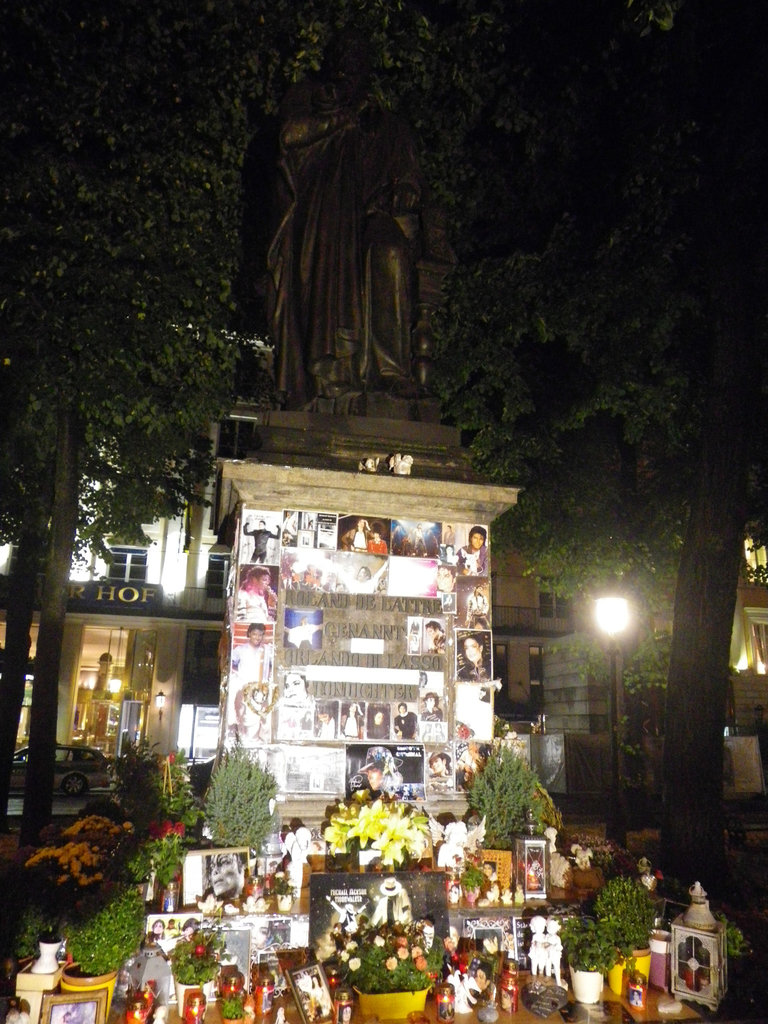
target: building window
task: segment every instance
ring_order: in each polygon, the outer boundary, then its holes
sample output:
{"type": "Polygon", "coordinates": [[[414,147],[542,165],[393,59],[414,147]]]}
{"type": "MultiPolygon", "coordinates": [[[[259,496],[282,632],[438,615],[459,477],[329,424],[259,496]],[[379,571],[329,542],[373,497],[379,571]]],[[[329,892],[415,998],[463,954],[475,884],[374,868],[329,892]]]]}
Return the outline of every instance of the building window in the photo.
{"type": "Polygon", "coordinates": [[[110,551],[110,562],[108,570],[108,579],[115,582],[136,583],[147,582],[147,549],[124,547],[112,547],[110,551]]]}
{"type": "Polygon", "coordinates": [[[571,613],[571,603],[569,599],[559,597],[552,592],[542,591],[539,594],[539,614],[541,619],[566,619],[570,617],[571,613]]]}
{"type": "Polygon", "coordinates": [[[225,598],[231,560],[231,555],[228,551],[226,554],[213,553],[209,554],[206,575],[206,596],[210,598],[225,598]]]}
{"type": "Polygon", "coordinates": [[[220,630],[188,629],[186,638],[182,700],[182,704],[200,704],[208,706],[218,706],[220,695],[219,652],[220,630]]]}
{"type": "Polygon", "coordinates": [[[768,671],[768,624],[753,621],[751,624],[753,647],[753,660],[755,674],[765,675],[768,671]]]}

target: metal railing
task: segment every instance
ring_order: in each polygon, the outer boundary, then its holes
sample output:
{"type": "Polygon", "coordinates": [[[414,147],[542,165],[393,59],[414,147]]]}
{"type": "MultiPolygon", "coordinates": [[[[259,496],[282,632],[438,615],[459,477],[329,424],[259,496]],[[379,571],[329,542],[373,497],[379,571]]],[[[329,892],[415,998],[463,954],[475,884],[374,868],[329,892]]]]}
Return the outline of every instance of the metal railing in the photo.
{"type": "Polygon", "coordinates": [[[565,634],[572,631],[574,627],[571,617],[543,617],[537,607],[500,605],[494,603],[492,613],[492,624],[494,629],[509,629],[522,632],[528,632],[552,634],[565,634]]]}

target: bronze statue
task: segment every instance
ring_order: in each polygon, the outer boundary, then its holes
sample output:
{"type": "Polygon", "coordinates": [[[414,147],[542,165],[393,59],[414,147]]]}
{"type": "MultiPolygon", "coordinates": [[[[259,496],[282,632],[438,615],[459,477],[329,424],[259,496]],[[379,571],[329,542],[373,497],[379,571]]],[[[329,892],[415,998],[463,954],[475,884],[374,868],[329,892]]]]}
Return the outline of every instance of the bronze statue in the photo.
{"type": "Polygon", "coordinates": [[[304,80],[290,89],[281,107],[279,206],[280,221],[268,252],[271,330],[277,349],[276,385],[292,408],[316,405],[320,399],[334,400],[334,411],[354,411],[361,395],[378,392],[410,398],[424,392],[425,374],[414,366],[411,335],[418,318],[418,262],[423,250],[422,211],[425,190],[411,133],[401,119],[380,107],[368,93],[368,68],[363,46],[348,44],[327,80],[304,80]]]}

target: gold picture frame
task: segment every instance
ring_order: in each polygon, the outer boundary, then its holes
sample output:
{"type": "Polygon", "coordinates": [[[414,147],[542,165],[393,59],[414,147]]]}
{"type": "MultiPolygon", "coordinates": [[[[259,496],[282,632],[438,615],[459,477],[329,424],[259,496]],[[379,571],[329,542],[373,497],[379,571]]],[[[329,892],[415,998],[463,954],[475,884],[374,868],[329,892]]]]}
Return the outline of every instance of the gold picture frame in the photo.
{"type": "Polygon", "coordinates": [[[42,998],[40,1024],[91,1024],[106,1024],[108,993],[106,987],[82,993],[65,992],[61,993],[44,993],[42,998]]]}
{"type": "Polygon", "coordinates": [[[482,849],[480,853],[481,866],[486,870],[486,864],[494,866],[490,877],[492,881],[497,883],[501,892],[510,887],[512,879],[512,856],[511,851],[482,849]]]}

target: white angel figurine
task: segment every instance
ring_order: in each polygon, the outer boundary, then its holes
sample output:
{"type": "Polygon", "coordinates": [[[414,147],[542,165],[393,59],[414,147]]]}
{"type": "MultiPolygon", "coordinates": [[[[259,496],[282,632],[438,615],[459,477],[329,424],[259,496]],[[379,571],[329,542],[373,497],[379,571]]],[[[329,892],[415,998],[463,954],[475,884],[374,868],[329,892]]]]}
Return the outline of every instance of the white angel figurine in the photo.
{"type": "Polygon", "coordinates": [[[448,977],[448,982],[453,985],[455,992],[455,1013],[462,1014],[471,1012],[471,1007],[475,1004],[476,1000],[472,995],[467,985],[465,976],[458,969],[448,977]]]}
{"type": "Polygon", "coordinates": [[[451,822],[444,826],[434,817],[430,815],[429,820],[430,832],[434,846],[438,846],[437,859],[437,866],[451,868],[462,865],[467,854],[473,852],[481,845],[485,835],[485,818],[476,826],[470,829],[464,821],[451,822]]]}
{"type": "Polygon", "coordinates": [[[549,847],[550,881],[553,887],[562,888],[567,888],[571,870],[571,866],[569,862],[556,848],[557,831],[554,827],[550,826],[543,831],[548,841],[549,847]]]}
{"type": "Polygon", "coordinates": [[[301,889],[303,884],[304,868],[307,863],[307,858],[311,843],[311,831],[303,825],[292,832],[288,832],[282,844],[283,851],[288,854],[290,859],[286,868],[289,881],[297,894],[301,889]]]}

